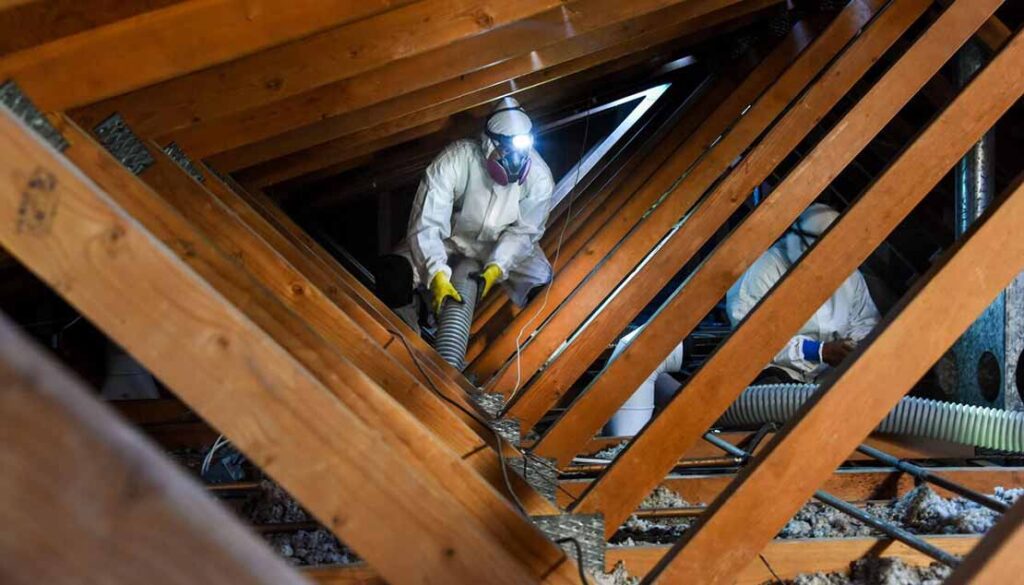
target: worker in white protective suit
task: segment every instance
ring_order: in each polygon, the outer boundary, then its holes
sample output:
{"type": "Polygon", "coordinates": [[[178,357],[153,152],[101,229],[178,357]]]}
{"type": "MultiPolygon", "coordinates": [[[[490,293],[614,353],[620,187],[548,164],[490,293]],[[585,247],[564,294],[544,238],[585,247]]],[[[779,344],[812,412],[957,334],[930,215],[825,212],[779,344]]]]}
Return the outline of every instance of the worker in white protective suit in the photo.
{"type": "MultiPolygon", "coordinates": [[[[828,369],[838,365],[869,334],[879,321],[879,312],[869,294],[865,279],[859,271],[855,271],[786,344],[754,382],[758,384],[781,383],[816,383],[828,369]]],[[[726,302],[728,316],[734,329],[840,214],[827,205],[817,203],[810,206],[779,241],[765,252],[727,292],[726,302]]],[[[683,345],[679,344],[605,427],[605,434],[623,436],[635,435],[653,415],[655,403],[655,383],[662,374],[680,371],[683,359],[683,345]]],[[[623,351],[640,330],[620,340],[613,356],[623,351]]]]}
{"type": "MultiPolygon", "coordinates": [[[[478,139],[459,140],[446,147],[427,168],[415,197],[406,242],[394,253],[405,259],[411,268],[403,290],[393,290],[393,308],[413,300],[411,290],[421,286],[429,289],[433,310],[438,313],[446,300],[463,301],[450,281],[453,268],[462,257],[477,260],[483,268],[478,275],[480,296],[485,297],[496,283],[501,283],[517,306],[526,305],[532,291],[552,280],[552,268],[539,244],[550,210],[554,182],[549,168],[533,147],[531,120],[514,98],[503,98],[487,118],[484,134],[478,139]]],[[[385,270],[385,278],[401,281],[393,276],[404,269],[392,263],[391,270],[385,270]]]]}

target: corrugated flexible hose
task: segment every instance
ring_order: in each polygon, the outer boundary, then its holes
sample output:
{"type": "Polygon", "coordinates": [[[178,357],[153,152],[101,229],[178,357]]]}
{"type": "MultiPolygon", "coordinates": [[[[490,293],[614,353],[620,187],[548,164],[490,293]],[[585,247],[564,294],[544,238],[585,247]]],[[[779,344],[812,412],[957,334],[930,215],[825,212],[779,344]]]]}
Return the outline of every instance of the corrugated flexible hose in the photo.
{"type": "Polygon", "coordinates": [[[479,262],[467,258],[460,261],[453,270],[451,282],[462,298],[462,303],[446,300],[440,314],[437,334],[435,338],[435,348],[445,361],[460,371],[466,366],[464,362],[477,299],[478,283],[472,276],[482,270],[479,262]]]}
{"type": "MultiPolygon", "coordinates": [[[[1024,411],[1005,411],[993,408],[951,403],[905,396],[876,429],[877,432],[898,434],[949,441],[973,446],[1012,452],[1024,452],[1024,411]]],[[[720,419],[718,425],[726,427],[747,426],[786,422],[819,387],[814,384],[774,384],[749,386],[720,419]]]]}

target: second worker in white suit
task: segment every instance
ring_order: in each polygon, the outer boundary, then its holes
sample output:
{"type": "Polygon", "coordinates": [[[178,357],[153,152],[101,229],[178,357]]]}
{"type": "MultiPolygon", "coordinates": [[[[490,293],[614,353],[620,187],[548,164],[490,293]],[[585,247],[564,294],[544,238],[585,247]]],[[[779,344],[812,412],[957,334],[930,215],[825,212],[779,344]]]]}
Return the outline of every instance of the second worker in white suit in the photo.
{"type": "MultiPolygon", "coordinates": [[[[864,277],[856,270],[786,344],[756,379],[754,383],[816,383],[828,369],[837,365],[869,334],[879,321],[879,312],[869,293],[864,277]]],[[[729,290],[726,299],[727,314],[734,329],[840,214],[827,205],[817,203],[811,205],[781,238],[758,259],[729,290]]],[[[683,363],[683,345],[681,342],[637,390],[606,426],[605,434],[619,436],[635,435],[653,415],[655,404],[655,383],[662,374],[680,371],[683,363]]],[[[613,354],[613,360],[639,333],[642,328],[621,339],[613,354]]]]}

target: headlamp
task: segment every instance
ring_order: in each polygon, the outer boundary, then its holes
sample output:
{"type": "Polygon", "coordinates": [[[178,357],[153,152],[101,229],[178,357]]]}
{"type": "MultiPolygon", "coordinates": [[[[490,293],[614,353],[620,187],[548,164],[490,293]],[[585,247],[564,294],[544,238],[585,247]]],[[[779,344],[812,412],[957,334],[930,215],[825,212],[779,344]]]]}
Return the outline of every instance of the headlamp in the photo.
{"type": "Polygon", "coordinates": [[[522,151],[530,149],[533,144],[533,137],[529,134],[513,135],[512,142],[512,146],[516,149],[522,151]]]}

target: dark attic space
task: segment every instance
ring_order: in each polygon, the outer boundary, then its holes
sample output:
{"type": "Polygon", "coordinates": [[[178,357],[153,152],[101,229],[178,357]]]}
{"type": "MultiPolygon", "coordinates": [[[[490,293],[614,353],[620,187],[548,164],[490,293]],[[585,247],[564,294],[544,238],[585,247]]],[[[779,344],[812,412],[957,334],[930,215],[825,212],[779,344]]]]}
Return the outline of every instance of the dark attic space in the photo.
{"type": "Polygon", "coordinates": [[[0,470],[0,584],[370,584],[745,585],[1016,584],[1024,564],[1024,205],[1024,1],[1012,0],[401,0],[282,2],[268,0],[17,0],[0,6],[0,470]]]}

